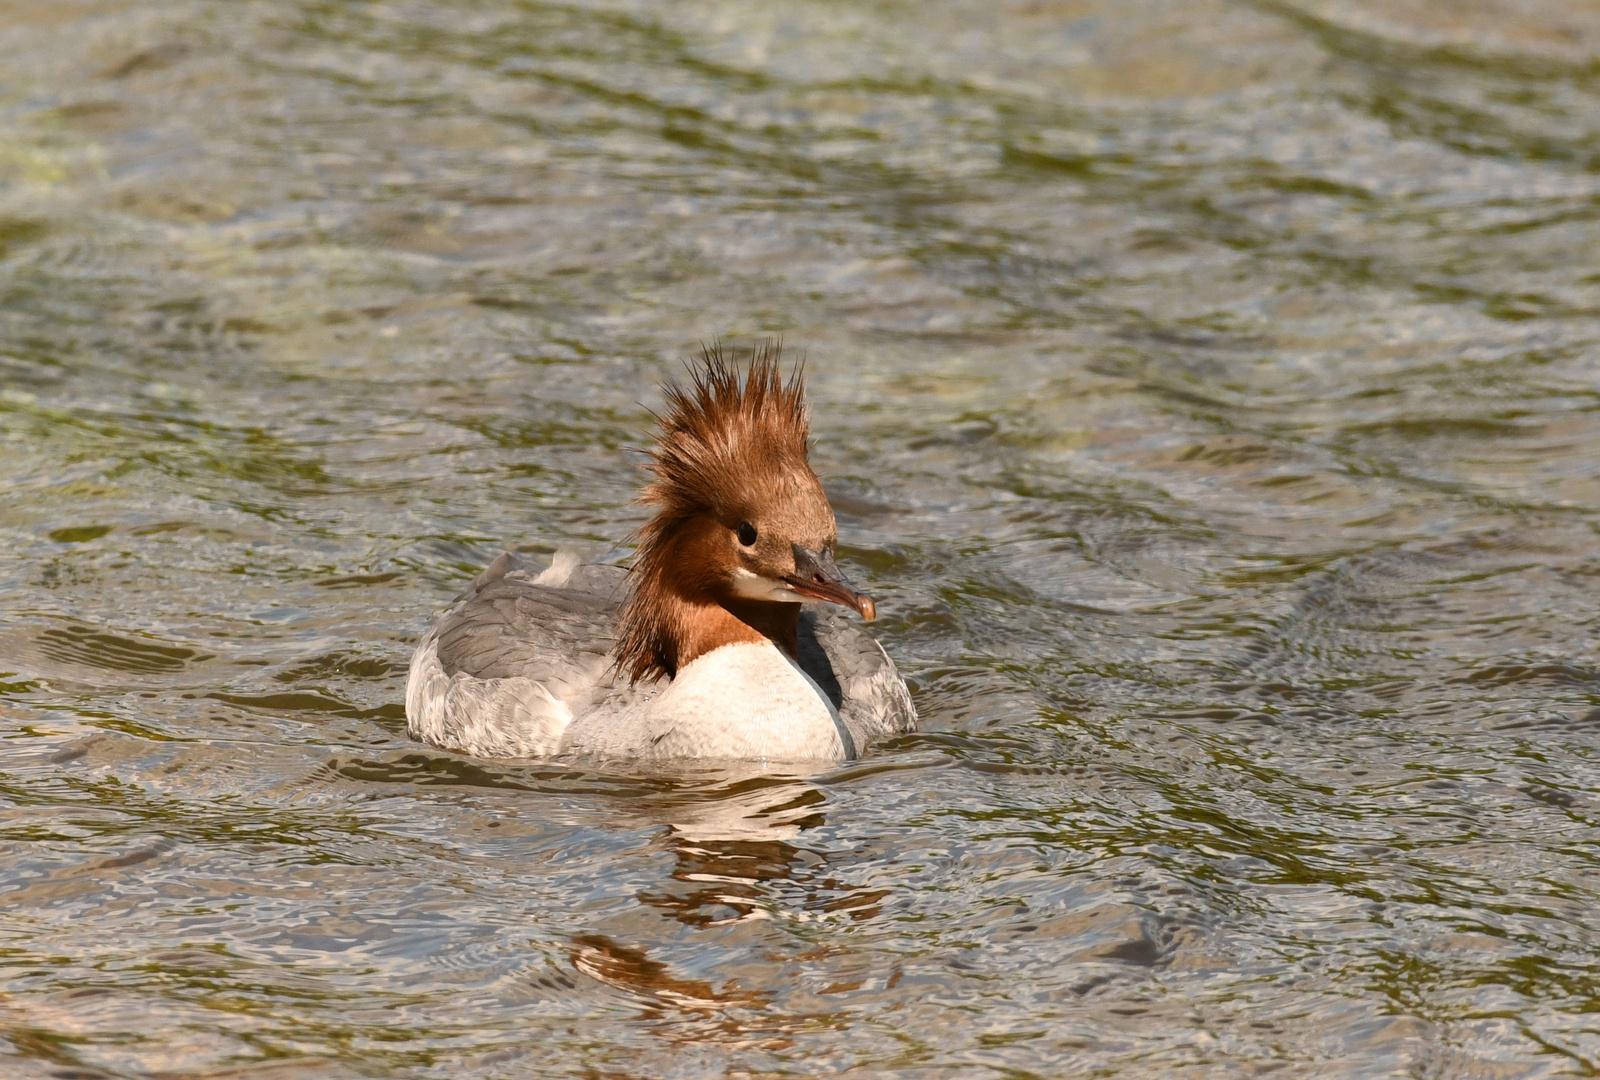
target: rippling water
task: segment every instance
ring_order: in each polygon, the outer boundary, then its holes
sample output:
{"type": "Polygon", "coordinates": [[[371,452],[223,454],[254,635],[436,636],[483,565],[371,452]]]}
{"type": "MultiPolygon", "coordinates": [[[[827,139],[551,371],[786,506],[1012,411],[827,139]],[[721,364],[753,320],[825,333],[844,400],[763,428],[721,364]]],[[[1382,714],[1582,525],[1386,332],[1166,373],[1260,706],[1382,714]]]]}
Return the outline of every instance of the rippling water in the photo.
{"type": "Polygon", "coordinates": [[[1225,1076],[1527,1077],[1600,1071],[1600,688],[1594,596],[1600,573],[1600,8],[1554,0],[940,3],[142,2],[11,0],[0,23],[0,1075],[24,1077],[1225,1076]],[[407,654],[437,609],[504,546],[622,558],[657,382],[711,337],[746,343],[772,333],[808,359],[818,465],[839,514],[843,561],[879,598],[881,636],[910,679],[927,730],[818,778],[576,771],[555,763],[475,763],[408,742],[401,703],[407,654]]]}

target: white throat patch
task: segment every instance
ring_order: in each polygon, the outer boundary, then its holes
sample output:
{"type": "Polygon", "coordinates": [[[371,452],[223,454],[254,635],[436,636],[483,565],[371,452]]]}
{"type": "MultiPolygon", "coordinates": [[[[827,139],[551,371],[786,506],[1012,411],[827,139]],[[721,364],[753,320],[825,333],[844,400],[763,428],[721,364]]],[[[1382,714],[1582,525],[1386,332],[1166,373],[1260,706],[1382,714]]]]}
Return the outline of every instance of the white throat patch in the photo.
{"type": "Polygon", "coordinates": [[[741,567],[735,567],[731,590],[735,595],[745,599],[763,601],[799,604],[803,598],[782,581],[756,574],[741,567]]]}

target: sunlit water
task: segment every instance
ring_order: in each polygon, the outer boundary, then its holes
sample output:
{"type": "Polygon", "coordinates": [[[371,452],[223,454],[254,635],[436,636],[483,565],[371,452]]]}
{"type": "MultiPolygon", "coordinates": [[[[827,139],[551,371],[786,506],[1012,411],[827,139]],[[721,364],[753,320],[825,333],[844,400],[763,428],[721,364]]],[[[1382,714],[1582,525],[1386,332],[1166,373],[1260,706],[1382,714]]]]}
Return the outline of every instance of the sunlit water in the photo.
{"type": "Polygon", "coordinates": [[[1532,1077],[1600,1069],[1600,686],[1595,595],[1600,572],[1600,10],[1561,1],[1062,3],[15,2],[0,9],[0,1075],[21,1077],[1250,1076],[1532,1077]],[[879,598],[878,633],[911,682],[926,731],[812,779],[467,761],[407,741],[401,704],[407,654],[435,612],[504,546],[623,559],[657,384],[709,338],[747,343],[772,333],[807,358],[818,468],[839,511],[842,563],[879,598]]]}

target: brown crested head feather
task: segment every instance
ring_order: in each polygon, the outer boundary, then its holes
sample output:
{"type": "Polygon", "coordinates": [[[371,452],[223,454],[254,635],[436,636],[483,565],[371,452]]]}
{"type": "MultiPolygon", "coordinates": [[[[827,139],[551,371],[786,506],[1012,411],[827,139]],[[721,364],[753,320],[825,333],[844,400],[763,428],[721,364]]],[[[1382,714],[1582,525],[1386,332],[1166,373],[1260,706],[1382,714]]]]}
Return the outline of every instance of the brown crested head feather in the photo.
{"type": "Polygon", "coordinates": [[[786,382],[780,372],[781,344],[771,341],[752,348],[748,374],[741,385],[738,368],[725,354],[720,342],[703,349],[700,362],[689,367],[690,385],[671,383],[664,387],[668,408],[659,418],[659,446],[651,455],[655,480],[642,491],[641,502],[661,507],[660,516],[678,517],[722,511],[753,483],[780,479],[806,464],[809,426],[801,371],[797,368],[786,382]]]}
{"type": "Polygon", "coordinates": [[[650,454],[653,479],[643,490],[640,501],[659,510],[634,536],[638,548],[630,577],[630,592],[619,617],[615,666],[633,680],[675,675],[680,662],[676,647],[682,630],[673,621],[686,617],[682,597],[700,584],[673,548],[688,522],[705,518],[735,529],[756,493],[775,493],[810,485],[821,491],[807,463],[808,420],[802,372],[798,366],[786,381],[780,369],[781,344],[770,341],[752,348],[745,378],[719,342],[704,348],[698,362],[689,365],[687,384],[670,383],[664,387],[667,407],[658,418],[658,447],[650,454]]]}

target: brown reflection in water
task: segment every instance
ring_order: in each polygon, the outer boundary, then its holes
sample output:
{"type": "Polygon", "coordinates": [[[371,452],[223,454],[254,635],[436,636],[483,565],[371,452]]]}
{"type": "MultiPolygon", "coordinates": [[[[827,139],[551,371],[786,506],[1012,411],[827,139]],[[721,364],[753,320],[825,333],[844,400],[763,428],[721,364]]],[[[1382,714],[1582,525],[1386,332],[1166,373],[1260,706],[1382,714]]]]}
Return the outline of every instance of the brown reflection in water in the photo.
{"type": "Polygon", "coordinates": [[[795,1034],[831,1023],[833,1016],[770,1013],[771,993],[741,987],[730,981],[719,988],[707,980],[680,978],[672,974],[667,965],[650,957],[644,949],[623,945],[605,935],[587,934],[576,937],[571,957],[575,969],[624,993],[641,1004],[639,1019],[651,1022],[657,1033],[669,1042],[681,1044],[715,1042],[774,1052],[793,1047],[795,1034]]]}
{"type": "Polygon", "coordinates": [[[577,969],[594,978],[652,1002],[657,1017],[666,1009],[686,1009],[717,1013],[726,1005],[764,1006],[770,999],[770,994],[725,986],[720,992],[707,981],[674,977],[665,963],[651,959],[644,950],[619,944],[605,935],[585,934],[574,938],[573,964],[577,969]]]}
{"type": "Polygon", "coordinates": [[[731,840],[675,844],[678,863],[661,891],[642,891],[639,896],[641,903],[667,912],[684,924],[698,928],[749,917],[763,909],[764,883],[791,877],[802,852],[785,842],[731,840]]]}
{"type": "Polygon", "coordinates": [[[716,787],[677,791],[662,800],[640,806],[639,813],[668,826],[666,841],[676,856],[676,867],[660,889],[640,892],[640,901],[696,928],[766,916],[778,910],[803,920],[844,912],[859,921],[877,915],[888,890],[857,891],[857,887],[823,874],[826,859],[797,842],[803,832],[824,825],[825,793],[807,780],[760,773],[751,763],[734,772],[723,772],[716,787]]]}
{"type": "Polygon", "coordinates": [[[785,842],[736,839],[687,842],[674,837],[677,865],[662,890],[640,892],[641,903],[667,912],[686,925],[698,928],[765,915],[774,903],[791,905],[791,912],[804,920],[840,913],[855,921],[867,920],[879,914],[889,889],[863,889],[832,876],[814,877],[825,865],[821,855],[785,842]]]}
{"type": "MultiPolygon", "coordinates": [[[[640,1019],[659,1022],[658,1035],[673,1043],[711,1041],[779,1051],[792,1045],[801,1033],[836,1026],[841,1016],[832,1010],[783,1008],[777,998],[794,994],[794,962],[807,966],[842,959],[837,948],[789,950],[791,925],[827,920],[866,920],[878,914],[891,890],[859,888],[829,873],[826,856],[805,846],[801,834],[824,824],[825,793],[805,779],[721,771],[709,787],[685,788],[634,803],[633,812],[667,826],[661,841],[677,860],[670,873],[637,894],[640,904],[688,927],[708,951],[757,935],[765,960],[752,966],[744,947],[734,945],[732,966],[711,965],[709,978],[684,977],[652,953],[649,943],[625,942],[609,934],[579,934],[572,939],[572,966],[643,1004],[640,1019]]],[[[818,994],[844,993],[865,984],[865,977],[830,981],[818,994]]],[[[822,1003],[805,995],[790,1005],[822,1003]]],[[[851,973],[857,965],[847,964],[840,970],[851,973]]]]}

